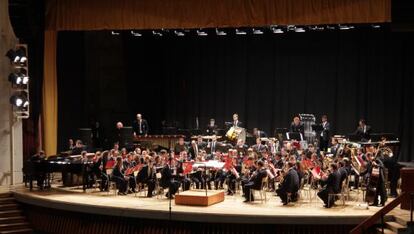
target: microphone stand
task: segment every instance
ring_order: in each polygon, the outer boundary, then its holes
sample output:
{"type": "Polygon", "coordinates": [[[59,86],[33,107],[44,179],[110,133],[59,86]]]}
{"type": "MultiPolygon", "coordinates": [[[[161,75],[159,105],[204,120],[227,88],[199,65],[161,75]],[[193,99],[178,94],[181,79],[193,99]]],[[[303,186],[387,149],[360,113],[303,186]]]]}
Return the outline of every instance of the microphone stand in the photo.
{"type": "Polygon", "coordinates": [[[207,183],[207,167],[205,162],[204,164],[204,175],[205,173],[204,179],[205,184],[204,187],[205,185],[206,198],[208,196],[207,183]]]}

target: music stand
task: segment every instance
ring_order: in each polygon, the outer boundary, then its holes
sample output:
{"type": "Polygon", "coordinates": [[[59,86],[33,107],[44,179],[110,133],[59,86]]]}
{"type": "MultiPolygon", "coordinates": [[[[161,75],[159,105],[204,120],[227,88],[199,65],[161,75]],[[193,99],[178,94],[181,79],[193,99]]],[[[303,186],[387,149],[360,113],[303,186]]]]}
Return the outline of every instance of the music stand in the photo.
{"type": "Polygon", "coordinates": [[[292,140],[303,141],[303,137],[301,133],[297,132],[289,132],[285,134],[287,135],[286,136],[288,140],[292,140]]]}
{"type": "Polygon", "coordinates": [[[279,141],[280,142],[284,142],[282,141],[287,140],[287,138],[286,134],[288,131],[288,129],[286,128],[276,128],[275,132],[274,130],[274,135],[279,141]]]}
{"type": "Polygon", "coordinates": [[[313,131],[318,132],[322,132],[324,129],[322,125],[320,124],[312,124],[311,126],[313,131]]]}

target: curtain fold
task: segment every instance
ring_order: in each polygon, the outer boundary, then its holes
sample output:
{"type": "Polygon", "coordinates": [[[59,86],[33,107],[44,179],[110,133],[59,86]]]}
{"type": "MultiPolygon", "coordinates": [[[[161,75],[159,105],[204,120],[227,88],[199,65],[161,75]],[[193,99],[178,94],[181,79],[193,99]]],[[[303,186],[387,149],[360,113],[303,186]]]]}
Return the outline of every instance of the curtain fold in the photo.
{"type": "Polygon", "coordinates": [[[56,154],[57,148],[57,127],[58,105],[57,107],[58,99],[57,80],[56,57],[56,52],[57,36],[57,32],[53,30],[46,30],[44,36],[44,69],[43,92],[43,104],[42,108],[43,128],[43,148],[45,151],[46,155],[52,155],[56,154]]]}
{"type": "Polygon", "coordinates": [[[207,1],[199,0],[139,0],[120,0],[116,1],[110,0],[48,0],[46,10],[46,28],[60,30],[143,29],[166,28],[192,28],[262,26],[275,24],[282,25],[289,25],[293,24],[300,25],[358,23],[391,22],[391,0],[248,0],[211,0],[207,1]]]}

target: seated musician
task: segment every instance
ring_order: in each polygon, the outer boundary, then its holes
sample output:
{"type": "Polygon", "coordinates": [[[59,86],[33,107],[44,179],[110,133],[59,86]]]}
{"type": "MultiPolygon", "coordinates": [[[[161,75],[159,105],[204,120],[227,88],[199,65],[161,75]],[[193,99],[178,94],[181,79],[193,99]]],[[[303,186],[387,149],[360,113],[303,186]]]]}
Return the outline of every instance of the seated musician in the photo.
{"type": "Polygon", "coordinates": [[[83,190],[87,189],[85,188],[90,188],[93,186],[94,182],[93,172],[92,169],[93,165],[91,164],[91,160],[88,158],[86,150],[81,152],[81,157],[80,161],[83,165],[82,166],[82,178],[83,190]]]}
{"type": "Polygon", "coordinates": [[[255,151],[258,155],[259,154],[264,150],[266,149],[266,146],[262,144],[261,139],[262,138],[256,138],[256,144],[253,146],[252,146],[254,153],[255,151]]]}
{"type": "Polygon", "coordinates": [[[146,184],[148,187],[147,197],[152,197],[154,189],[155,189],[155,177],[156,169],[154,168],[154,164],[152,161],[150,156],[147,156],[145,159],[145,164],[141,169],[138,174],[136,179],[137,183],[146,184]]]}
{"type": "Polygon", "coordinates": [[[110,158],[109,157],[109,151],[104,151],[101,156],[100,159],[97,160],[95,164],[99,169],[101,172],[101,179],[100,190],[103,191],[108,191],[109,187],[108,185],[109,185],[108,181],[109,179],[109,175],[107,175],[106,170],[106,164],[110,158]]]}
{"type": "Polygon", "coordinates": [[[188,149],[186,145],[183,137],[180,137],[178,142],[174,147],[174,151],[175,155],[179,155],[181,152],[189,150],[188,149]]]}
{"type": "Polygon", "coordinates": [[[215,119],[212,118],[207,126],[206,130],[206,134],[209,135],[215,135],[219,132],[216,131],[218,131],[218,127],[215,123],[215,119]]]}
{"type": "Polygon", "coordinates": [[[291,200],[296,200],[298,190],[299,190],[300,181],[299,178],[297,171],[294,169],[295,165],[293,162],[288,162],[287,165],[288,170],[286,174],[284,175],[283,180],[280,184],[278,189],[276,190],[276,194],[280,197],[283,204],[283,205],[287,205],[290,199],[291,200]]]}
{"type": "Polygon", "coordinates": [[[191,145],[188,151],[189,156],[190,160],[194,160],[198,157],[199,151],[198,145],[196,141],[194,140],[192,140],[191,143],[191,145]]]}
{"type": "Polygon", "coordinates": [[[340,185],[342,185],[345,180],[346,182],[349,172],[348,173],[347,168],[345,166],[345,161],[347,158],[342,159],[344,160],[338,161],[337,165],[338,163],[338,171],[340,175],[340,185]]]}
{"type": "Polygon", "coordinates": [[[302,133],[300,134],[304,135],[304,126],[299,117],[297,116],[296,115],[293,119],[293,121],[290,126],[290,130],[288,131],[293,132],[302,133]]]}
{"type": "Polygon", "coordinates": [[[184,171],[183,164],[184,160],[182,158],[186,158],[187,154],[186,151],[182,151],[181,156],[181,159],[177,162],[176,167],[176,179],[182,186],[183,191],[186,191],[190,189],[191,181],[191,180],[184,175],[184,171]]]}
{"type": "MultiPolygon", "coordinates": [[[[203,177],[203,168],[197,168],[197,170],[190,173],[190,180],[196,185],[196,189],[204,189],[205,183],[205,181],[203,177]]],[[[197,162],[201,162],[201,156],[198,156],[195,161],[197,162]]]]}
{"type": "Polygon", "coordinates": [[[245,155],[247,154],[248,145],[245,144],[243,140],[244,139],[238,139],[236,144],[234,148],[236,148],[234,149],[238,152],[239,156],[240,154],[245,155]]]}
{"type": "Polygon", "coordinates": [[[180,183],[174,179],[173,174],[173,166],[172,168],[173,160],[174,160],[173,157],[168,157],[167,161],[161,172],[160,186],[165,189],[166,188],[170,189],[169,190],[166,194],[166,197],[172,199],[176,192],[177,192],[180,185],[180,183]]]}
{"type": "MultiPolygon", "coordinates": [[[[123,169],[126,170],[130,168],[132,168],[136,166],[136,162],[133,159],[134,154],[130,153],[126,155],[125,159],[123,159],[123,169]]],[[[128,193],[135,193],[136,191],[136,181],[133,175],[134,174],[128,175],[129,177],[128,184],[129,182],[129,188],[128,193]]]]}
{"type": "Polygon", "coordinates": [[[85,147],[82,142],[81,140],[76,140],[75,146],[72,150],[72,155],[78,155],[82,153],[83,150],[84,152],[85,147]]]}
{"type": "Polygon", "coordinates": [[[149,128],[147,120],[143,119],[141,114],[139,112],[136,116],[136,119],[133,123],[133,127],[134,135],[147,136],[149,128]]]}
{"type": "Polygon", "coordinates": [[[371,135],[371,126],[367,125],[365,119],[360,119],[359,122],[359,124],[355,132],[353,133],[356,135],[362,140],[360,141],[369,141],[371,138],[370,133],[371,135]]]}
{"type": "Polygon", "coordinates": [[[253,136],[257,138],[262,138],[267,137],[267,135],[264,131],[260,130],[257,128],[253,128],[253,136]]]}
{"type": "Polygon", "coordinates": [[[115,182],[118,190],[118,194],[121,195],[127,195],[128,185],[129,177],[124,175],[123,164],[122,159],[119,155],[116,159],[116,163],[113,169],[111,177],[111,180],[115,182]]]}
{"type": "Polygon", "coordinates": [[[197,139],[197,144],[198,148],[204,150],[206,148],[207,144],[208,143],[204,142],[202,136],[198,136],[197,139]]]}
{"type": "Polygon", "coordinates": [[[228,186],[227,195],[234,195],[234,194],[236,191],[236,182],[240,177],[241,171],[241,167],[237,162],[237,158],[233,157],[235,158],[232,158],[232,164],[228,172],[227,173],[227,182],[228,186]]]}
{"type": "MultiPolygon", "coordinates": [[[[38,168],[34,167],[37,168],[32,171],[29,172],[32,173],[33,173],[35,178],[37,179],[37,185],[41,191],[42,189],[43,191],[44,187],[46,178],[46,172],[45,174],[44,170],[35,170],[38,168]]],[[[45,160],[46,158],[45,152],[42,150],[39,151],[39,152],[31,156],[30,161],[30,162],[35,163],[41,162],[45,160]]]]}
{"type": "Polygon", "coordinates": [[[257,169],[249,179],[247,183],[243,186],[243,192],[246,199],[244,202],[249,202],[254,201],[254,198],[253,193],[250,192],[252,188],[253,189],[260,190],[262,185],[262,180],[267,176],[267,172],[266,171],[263,167],[264,167],[264,163],[263,162],[259,160],[257,163],[257,169]]]}
{"type": "Polygon", "coordinates": [[[325,176],[322,181],[325,185],[323,189],[317,193],[318,197],[325,203],[324,207],[329,208],[333,206],[335,201],[335,200],[334,196],[329,196],[329,194],[334,194],[339,193],[341,189],[340,182],[340,175],[337,169],[337,164],[333,163],[330,164],[329,174],[327,177],[325,176]]]}
{"type": "Polygon", "coordinates": [[[218,146],[218,144],[217,137],[214,135],[213,134],[211,142],[209,142],[206,148],[207,152],[210,152],[210,155],[214,155],[216,153],[218,146]]]}
{"type": "Polygon", "coordinates": [[[340,151],[339,153],[339,146],[340,146],[338,142],[338,139],[336,138],[331,138],[331,144],[330,153],[334,156],[332,157],[337,157],[335,156],[339,155],[340,151]]]}

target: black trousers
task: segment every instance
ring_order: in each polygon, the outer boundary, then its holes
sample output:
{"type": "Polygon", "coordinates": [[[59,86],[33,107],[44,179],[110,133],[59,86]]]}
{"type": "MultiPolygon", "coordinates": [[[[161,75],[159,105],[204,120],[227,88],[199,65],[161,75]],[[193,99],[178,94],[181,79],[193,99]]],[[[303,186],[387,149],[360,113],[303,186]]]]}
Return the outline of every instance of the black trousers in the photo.
{"type": "Polygon", "coordinates": [[[374,205],[380,204],[379,203],[378,197],[379,199],[379,196],[381,200],[381,204],[384,205],[387,199],[387,194],[385,186],[385,183],[382,181],[378,183],[376,189],[376,193],[374,201],[374,205]]]}
{"type": "Polygon", "coordinates": [[[124,179],[117,179],[119,178],[115,179],[116,184],[117,188],[120,193],[126,193],[128,188],[128,181],[124,179]]]}
{"type": "Polygon", "coordinates": [[[243,192],[245,197],[247,201],[254,201],[254,198],[253,193],[250,194],[251,189],[253,189],[254,184],[253,182],[250,182],[246,183],[243,187],[243,192]]]}
{"type": "Polygon", "coordinates": [[[327,205],[328,205],[329,202],[329,208],[330,207],[334,204],[335,200],[334,196],[329,197],[329,196],[330,191],[329,193],[328,189],[325,188],[323,189],[317,193],[318,197],[322,200],[323,200],[324,204],[327,205]],[[329,199],[329,200],[328,202],[328,197],[329,199]]]}
{"type": "Polygon", "coordinates": [[[180,182],[179,182],[175,180],[171,180],[169,184],[167,185],[169,186],[163,186],[163,188],[168,188],[169,190],[167,194],[167,196],[171,196],[175,194],[178,190],[180,186],[180,182]]]}

